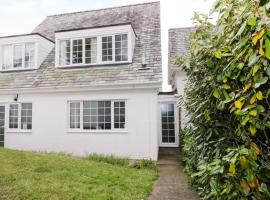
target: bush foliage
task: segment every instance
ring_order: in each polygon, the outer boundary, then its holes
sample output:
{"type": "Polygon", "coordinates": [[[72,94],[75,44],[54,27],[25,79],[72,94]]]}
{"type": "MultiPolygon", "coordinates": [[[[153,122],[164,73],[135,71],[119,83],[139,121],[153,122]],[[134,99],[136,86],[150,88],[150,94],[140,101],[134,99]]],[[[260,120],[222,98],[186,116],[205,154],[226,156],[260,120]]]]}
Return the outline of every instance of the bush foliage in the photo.
{"type": "Polygon", "coordinates": [[[211,11],[219,13],[217,26],[212,26],[209,22],[208,16],[195,14],[194,21],[198,26],[190,38],[190,51],[186,56],[178,59],[178,64],[188,76],[185,91],[184,103],[189,117],[189,122],[182,132],[183,148],[183,159],[186,165],[186,170],[190,177],[192,182],[198,189],[203,199],[241,200],[252,199],[270,199],[270,79],[270,0],[217,0],[211,11]]]}

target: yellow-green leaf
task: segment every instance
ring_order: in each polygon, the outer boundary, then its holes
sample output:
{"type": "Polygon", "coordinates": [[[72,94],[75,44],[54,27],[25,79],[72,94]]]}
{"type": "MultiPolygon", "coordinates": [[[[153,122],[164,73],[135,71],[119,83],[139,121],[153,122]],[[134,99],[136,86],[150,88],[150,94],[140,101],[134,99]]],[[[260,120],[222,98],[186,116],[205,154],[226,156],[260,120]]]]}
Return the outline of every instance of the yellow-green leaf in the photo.
{"type": "Polygon", "coordinates": [[[204,118],[205,116],[206,121],[209,121],[207,122],[211,121],[211,118],[207,109],[204,113],[204,118]]]}
{"type": "Polygon", "coordinates": [[[263,39],[260,40],[260,45],[259,54],[263,56],[265,55],[265,53],[263,49],[263,39]]]}
{"type": "Polygon", "coordinates": [[[265,42],[265,57],[270,60],[270,40],[268,39],[266,39],[265,42]]]}
{"type": "Polygon", "coordinates": [[[248,20],[248,25],[251,26],[255,26],[257,21],[255,16],[250,16],[248,20]]]}
{"type": "Polygon", "coordinates": [[[260,31],[256,33],[256,34],[252,39],[253,44],[256,45],[258,40],[260,40],[262,38],[266,31],[265,29],[261,29],[260,31]]]}
{"type": "Polygon", "coordinates": [[[247,116],[241,121],[241,125],[244,126],[245,126],[247,122],[248,122],[250,118],[249,115],[245,115],[247,116]]]}
{"type": "Polygon", "coordinates": [[[242,168],[242,169],[246,169],[248,165],[248,162],[245,156],[240,156],[239,161],[240,159],[240,164],[242,168]]]}
{"type": "Polygon", "coordinates": [[[240,183],[241,190],[244,194],[246,196],[249,194],[250,190],[248,183],[244,180],[241,180],[240,183]]]}
{"type": "Polygon", "coordinates": [[[252,136],[254,136],[256,134],[257,130],[255,126],[251,125],[250,124],[249,130],[252,136]]]}
{"type": "Polygon", "coordinates": [[[235,100],[235,107],[239,109],[243,109],[242,108],[243,105],[241,101],[237,100],[236,102],[235,100]]]}
{"type": "Polygon", "coordinates": [[[257,98],[256,99],[256,94],[254,94],[249,101],[251,103],[249,104],[254,104],[257,98]]]}
{"type": "Polygon", "coordinates": [[[257,110],[251,110],[249,113],[249,115],[253,116],[257,116],[257,110]]]}
{"type": "Polygon", "coordinates": [[[221,59],[221,56],[222,54],[220,50],[219,50],[214,53],[214,54],[216,58],[221,59]]]}
{"type": "Polygon", "coordinates": [[[258,100],[262,100],[263,99],[263,95],[261,91],[259,91],[256,93],[256,97],[258,100]]]}
{"type": "Polygon", "coordinates": [[[213,96],[218,99],[220,98],[220,93],[218,89],[215,89],[213,93],[213,96]]]}
{"type": "Polygon", "coordinates": [[[260,154],[260,150],[258,146],[257,147],[256,143],[252,142],[250,146],[250,148],[254,151],[256,155],[259,155],[260,154]]]}
{"type": "Polygon", "coordinates": [[[260,65],[255,65],[253,68],[252,72],[252,76],[256,76],[255,75],[260,68],[260,65]]]}
{"type": "Polygon", "coordinates": [[[229,172],[230,174],[234,175],[236,170],[235,169],[235,165],[232,163],[230,163],[229,172]]]}
{"type": "Polygon", "coordinates": [[[243,92],[245,93],[249,88],[250,90],[250,88],[252,84],[251,82],[248,82],[245,86],[243,92]]]}

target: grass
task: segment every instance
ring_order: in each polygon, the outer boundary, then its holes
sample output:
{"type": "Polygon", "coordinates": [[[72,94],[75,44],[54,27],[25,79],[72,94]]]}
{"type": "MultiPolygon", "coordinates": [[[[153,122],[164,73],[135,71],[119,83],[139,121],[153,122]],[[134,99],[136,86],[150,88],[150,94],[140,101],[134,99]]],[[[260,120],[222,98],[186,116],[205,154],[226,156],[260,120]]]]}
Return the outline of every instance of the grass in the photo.
{"type": "Polygon", "coordinates": [[[148,196],[152,188],[153,182],[157,176],[157,171],[155,167],[150,167],[152,162],[140,161],[136,163],[145,163],[143,164],[138,164],[138,167],[127,165],[128,160],[111,157],[90,156],[86,158],[82,158],[56,154],[50,154],[18,151],[0,148],[0,199],[3,200],[75,200],[93,200],[129,200],[143,199],[148,196]]]}

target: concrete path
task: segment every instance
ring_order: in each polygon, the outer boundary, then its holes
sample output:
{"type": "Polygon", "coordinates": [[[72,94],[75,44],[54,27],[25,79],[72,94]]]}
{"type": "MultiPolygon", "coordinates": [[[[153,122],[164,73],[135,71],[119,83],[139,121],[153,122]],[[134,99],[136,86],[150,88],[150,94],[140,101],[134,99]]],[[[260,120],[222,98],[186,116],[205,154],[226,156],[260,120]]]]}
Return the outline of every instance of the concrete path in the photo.
{"type": "Polygon", "coordinates": [[[196,192],[193,188],[189,186],[186,175],[184,174],[182,165],[179,162],[179,148],[161,148],[159,154],[159,159],[157,163],[159,168],[159,172],[160,172],[158,180],[154,183],[154,188],[151,195],[146,200],[200,200],[196,192]]]}

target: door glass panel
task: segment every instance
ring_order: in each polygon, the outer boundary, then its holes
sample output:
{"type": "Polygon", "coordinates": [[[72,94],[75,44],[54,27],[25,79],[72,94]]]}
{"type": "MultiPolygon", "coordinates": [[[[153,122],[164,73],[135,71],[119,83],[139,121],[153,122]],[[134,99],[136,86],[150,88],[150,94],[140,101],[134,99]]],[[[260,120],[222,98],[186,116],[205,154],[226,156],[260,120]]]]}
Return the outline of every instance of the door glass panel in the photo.
{"type": "Polygon", "coordinates": [[[4,130],[5,114],[5,106],[0,106],[0,147],[4,147],[4,130]]]}
{"type": "Polygon", "coordinates": [[[175,122],[174,113],[174,104],[162,104],[161,107],[161,113],[162,131],[162,143],[174,143],[176,142],[175,133],[175,127],[174,120],[175,122]]]}

